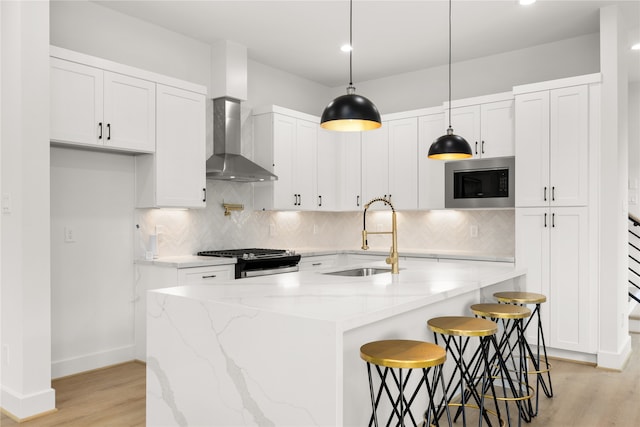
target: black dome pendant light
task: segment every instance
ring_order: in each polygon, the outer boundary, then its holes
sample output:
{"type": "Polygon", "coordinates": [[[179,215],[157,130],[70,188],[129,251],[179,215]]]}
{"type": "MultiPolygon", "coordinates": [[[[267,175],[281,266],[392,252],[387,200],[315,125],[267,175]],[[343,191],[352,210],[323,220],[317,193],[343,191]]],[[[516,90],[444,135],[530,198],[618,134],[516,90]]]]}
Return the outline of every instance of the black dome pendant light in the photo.
{"type": "Polygon", "coordinates": [[[352,81],[352,20],[353,0],[350,0],[350,15],[349,66],[350,72],[349,76],[350,80],[346,95],[339,96],[329,103],[324,110],[321,119],[321,127],[325,129],[336,131],[363,131],[375,129],[381,127],[381,120],[380,115],[376,107],[370,100],[363,96],[355,94],[355,88],[352,81]]]}
{"type": "Polygon", "coordinates": [[[472,157],[472,151],[470,145],[463,137],[454,134],[451,124],[451,14],[451,6],[452,2],[449,0],[449,88],[449,126],[446,134],[436,139],[429,148],[428,158],[440,160],[458,160],[472,157]]]}

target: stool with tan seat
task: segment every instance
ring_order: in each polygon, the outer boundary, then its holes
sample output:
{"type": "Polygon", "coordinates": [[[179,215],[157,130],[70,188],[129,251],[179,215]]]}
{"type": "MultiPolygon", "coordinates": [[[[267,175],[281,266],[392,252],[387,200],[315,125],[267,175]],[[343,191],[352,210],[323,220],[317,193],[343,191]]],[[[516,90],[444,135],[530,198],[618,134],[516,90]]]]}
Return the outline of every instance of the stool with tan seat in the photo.
{"type": "Polygon", "coordinates": [[[527,370],[527,345],[524,333],[524,320],[530,318],[531,310],[523,306],[508,304],[486,303],[478,303],[470,307],[474,315],[494,321],[501,327],[498,333],[498,353],[493,355],[491,362],[494,377],[500,374],[499,366],[496,362],[498,354],[502,356],[503,361],[508,368],[507,381],[511,395],[505,398],[496,398],[505,401],[507,415],[509,411],[508,402],[515,402],[518,407],[518,425],[522,425],[520,420],[531,421],[532,413],[531,398],[534,390],[529,386],[527,370]],[[516,376],[512,379],[511,374],[516,376]]]}
{"type": "MultiPolygon", "coordinates": [[[[444,381],[442,375],[442,366],[446,358],[445,349],[435,344],[426,342],[409,340],[385,340],[367,343],[360,348],[360,356],[367,363],[372,409],[369,425],[379,426],[377,414],[383,393],[388,397],[390,404],[387,422],[383,424],[389,426],[396,417],[396,425],[405,426],[408,417],[413,426],[422,425],[424,420],[426,426],[434,425],[439,426],[438,420],[435,416],[436,410],[436,389],[438,382],[444,393],[444,381]],[[423,403],[427,409],[420,407],[419,413],[414,414],[411,410],[411,406],[418,396],[423,385],[428,398],[427,402],[421,397],[418,401],[423,403]],[[376,367],[380,381],[375,394],[371,365],[376,367]],[[397,397],[394,397],[387,383],[390,376],[393,380],[398,392],[397,397]],[[421,377],[412,379],[411,374],[414,369],[421,369],[421,377]],[[404,394],[407,387],[414,390],[408,397],[404,394]],[[429,375],[433,369],[433,374],[430,380],[429,375]]],[[[448,425],[451,426],[451,419],[447,410],[448,425]]]]}
{"type": "MultiPolygon", "coordinates": [[[[463,425],[467,426],[467,419],[466,408],[474,408],[479,410],[478,422],[480,426],[483,419],[488,425],[492,425],[491,416],[497,417],[498,425],[504,425],[499,406],[496,399],[496,393],[492,376],[492,368],[490,364],[491,354],[497,354],[498,365],[506,372],[506,368],[498,350],[496,335],[499,326],[494,322],[486,319],[464,316],[451,316],[447,317],[439,317],[428,320],[427,325],[434,334],[435,342],[438,343],[439,338],[443,340],[448,354],[453,361],[453,369],[445,386],[445,398],[438,408],[438,416],[442,416],[444,407],[450,406],[459,407],[453,422],[462,414],[463,425]],[[485,406],[485,394],[490,391],[496,409],[492,410],[485,406]],[[470,345],[470,340],[476,336],[479,340],[479,346],[470,345]],[[477,390],[480,383],[482,388],[477,390]],[[456,401],[459,396],[460,402],[456,401]]],[[[502,387],[506,390],[503,377],[502,387]]]]}
{"type": "Polygon", "coordinates": [[[536,398],[535,409],[531,415],[536,416],[538,412],[539,396],[539,390],[541,386],[547,398],[553,397],[553,391],[550,373],[551,367],[548,361],[547,353],[542,324],[541,315],[541,304],[546,302],[546,296],[538,293],[526,292],[513,291],[509,292],[498,292],[493,295],[500,303],[504,303],[522,305],[536,305],[530,317],[524,326],[525,332],[535,315],[537,324],[536,345],[536,349],[535,354],[528,343],[526,349],[527,353],[533,364],[533,369],[527,373],[536,375],[536,398]],[[545,359],[541,361],[541,349],[545,359]]]}

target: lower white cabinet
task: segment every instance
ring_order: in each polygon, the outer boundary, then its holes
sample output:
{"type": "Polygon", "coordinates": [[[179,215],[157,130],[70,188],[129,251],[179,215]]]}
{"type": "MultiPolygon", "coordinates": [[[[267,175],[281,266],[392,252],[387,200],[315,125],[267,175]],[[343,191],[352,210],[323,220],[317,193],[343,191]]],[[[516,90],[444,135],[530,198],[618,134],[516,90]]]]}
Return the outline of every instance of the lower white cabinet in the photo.
{"type": "Polygon", "coordinates": [[[203,284],[212,284],[216,282],[235,279],[235,264],[200,267],[181,268],[152,265],[137,264],[136,268],[138,277],[135,292],[135,358],[142,361],[146,361],[146,341],[147,291],[151,290],[184,285],[203,284]]]}
{"type": "Polygon", "coordinates": [[[338,263],[339,257],[336,253],[332,255],[327,255],[305,256],[302,257],[298,265],[300,271],[309,271],[329,267],[335,267],[338,263]]]}
{"type": "Polygon", "coordinates": [[[589,270],[596,262],[590,262],[590,234],[587,207],[569,207],[549,208],[516,208],[516,266],[527,268],[527,291],[547,295],[547,302],[541,305],[544,331],[547,346],[556,349],[587,353],[596,353],[597,332],[596,275],[589,270]]]}

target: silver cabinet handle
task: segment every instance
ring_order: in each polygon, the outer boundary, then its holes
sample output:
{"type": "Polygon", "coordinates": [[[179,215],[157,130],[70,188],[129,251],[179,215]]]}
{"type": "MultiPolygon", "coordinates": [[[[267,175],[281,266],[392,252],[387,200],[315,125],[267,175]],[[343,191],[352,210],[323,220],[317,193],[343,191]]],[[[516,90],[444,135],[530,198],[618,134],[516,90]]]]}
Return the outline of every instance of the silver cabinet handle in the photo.
{"type": "Polygon", "coordinates": [[[204,188],[202,189],[203,193],[203,200],[201,201],[206,202],[206,188],[204,188]]]}
{"type": "Polygon", "coordinates": [[[475,141],[475,155],[479,154],[478,153],[478,143],[479,142],[475,141]]]}
{"type": "Polygon", "coordinates": [[[317,197],[319,198],[319,202],[318,206],[321,207],[322,205],[322,196],[320,195],[317,197]]]}
{"type": "Polygon", "coordinates": [[[552,227],[555,227],[555,213],[552,213],[552,227]]]}
{"type": "Polygon", "coordinates": [[[544,228],[547,228],[547,213],[545,213],[544,216],[544,228]]]}
{"type": "Polygon", "coordinates": [[[555,201],[555,186],[552,186],[552,201],[555,201]]]}
{"type": "Polygon", "coordinates": [[[110,140],[111,138],[111,127],[109,123],[107,125],[107,140],[110,140]]]}
{"type": "Polygon", "coordinates": [[[102,139],[103,135],[103,126],[102,122],[99,122],[98,125],[99,132],[98,139],[102,139]]]}
{"type": "Polygon", "coordinates": [[[217,275],[204,275],[203,274],[202,279],[206,279],[213,278],[217,277],[217,275]]]}
{"type": "Polygon", "coordinates": [[[294,206],[297,206],[297,202],[298,204],[297,199],[298,201],[297,197],[297,194],[294,194],[294,206]]]}
{"type": "Polygon", "coordinates": [[[319,263],[312,263],[312,267],[313,265],[314,267],[322,265],[322,262],[317,262],[319,263]]]}
{"type": "Polygon", "coordinates": [[[356,202],[357,207],[360,207],[360,195],[357,195],[356,202]]]}
{"type": "Polygon", "coordinates": [[[485,153],[484,148],[485,143],[483,140],[481,143],[481,153],[483,154],[485,153]]]}
{"type": "Polygon", "coordinates": [[[301,196],[302,195],[298,194],[298,206],[301,206],[301,196]]]}
{"type": "Polygon", "coordinates": [[[544,190],[544,199],[542,200],[547,201],[547,188],[545,185],[544,190]]]}

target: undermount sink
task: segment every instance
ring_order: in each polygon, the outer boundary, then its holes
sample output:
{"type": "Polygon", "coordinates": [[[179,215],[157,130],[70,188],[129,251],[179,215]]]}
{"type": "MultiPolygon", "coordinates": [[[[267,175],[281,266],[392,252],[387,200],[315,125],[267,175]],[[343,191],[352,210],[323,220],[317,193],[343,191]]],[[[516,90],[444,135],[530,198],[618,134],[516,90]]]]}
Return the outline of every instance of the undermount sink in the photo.
{"type": "Polygon", "coordinates": [[[354,277],[359,276],[370,276],[383,273],[387,273],[391,272],[391,268],[378,268],[366,267],[364,268],[358,268],[338,271],[323,273],[325,274],[343,276],[350,276],[354,277]]]}

